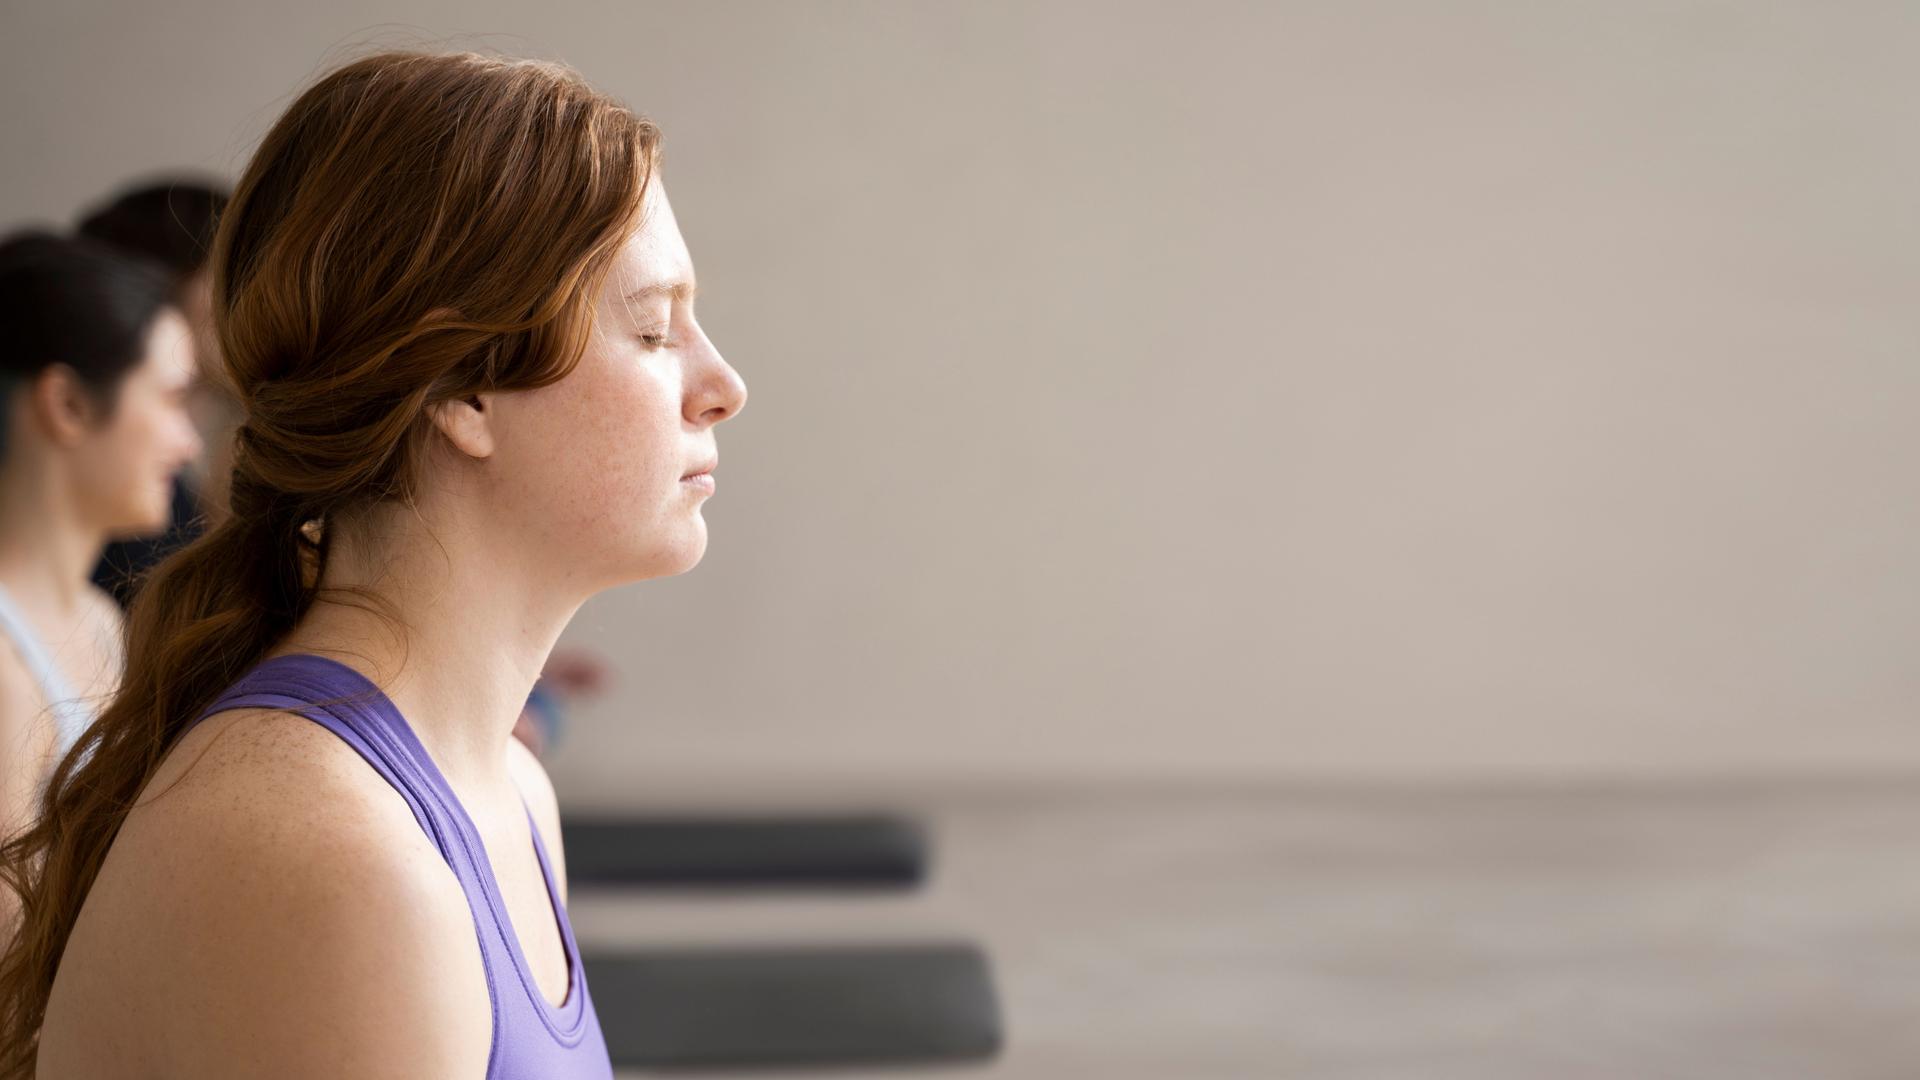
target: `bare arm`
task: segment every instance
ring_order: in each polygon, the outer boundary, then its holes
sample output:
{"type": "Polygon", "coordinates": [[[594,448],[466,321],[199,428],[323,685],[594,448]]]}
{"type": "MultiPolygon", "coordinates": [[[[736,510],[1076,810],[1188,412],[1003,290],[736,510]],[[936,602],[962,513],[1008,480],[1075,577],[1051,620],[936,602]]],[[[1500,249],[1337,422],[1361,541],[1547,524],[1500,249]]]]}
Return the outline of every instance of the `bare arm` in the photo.
{"type": "Polygon", "coordinates": [[[272,1075],[278,1080],[482,1076],[490,1047],[491,1004],[470,911],[458,882],[397,794],[333,735],[304,720],[267,713],[247,717],[182,752],[198,758],[184,780],[131,813],[69,945],[43,1031],[41,1075],[49,1080],[110,1072],[211,1080],[272,1075]]]}
{"type": "Polygon", "coordinates": [[[200,888],[227,887],[218,903],[203,906],[175,940],[178,996],[168,1027],[175,1037],[166,1075],[183,1078],[306,1077],[479,1077],[487,1067],[490,1013],[470,914],[456,890],[454,906],[434,879],[445,867],[417,866],[374,843],[338,836],[314,836],[303,842],[237,846],[227,851],[233,871],[214,871],[200,888]]]}

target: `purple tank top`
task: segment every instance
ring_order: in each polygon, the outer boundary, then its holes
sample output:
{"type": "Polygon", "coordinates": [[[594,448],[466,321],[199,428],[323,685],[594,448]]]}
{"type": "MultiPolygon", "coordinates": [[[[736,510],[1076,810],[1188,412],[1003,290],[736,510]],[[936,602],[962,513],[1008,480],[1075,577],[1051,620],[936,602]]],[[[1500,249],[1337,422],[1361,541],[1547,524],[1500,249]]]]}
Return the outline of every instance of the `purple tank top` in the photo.
{"type": "Polygon", "coordinates": [[[527,963],[481,840],[463,806],[395,706],[375,685],[353,669],[330,659],[304,654],[267,659],[239,680],[197,719],[237,708],[269,708],[294,712],[330,730],[354,749],[407,801],[420,825],[455,872],[472,911],[493,1010],[488,1080],[610,1080],[612,1073],[605,1042],[589,994],[576,941],[555,885],[540,833],[529,812],[529,829],[569,962],[569,984],[565,1002],[556,1008],[540,992],[527,963]]]}

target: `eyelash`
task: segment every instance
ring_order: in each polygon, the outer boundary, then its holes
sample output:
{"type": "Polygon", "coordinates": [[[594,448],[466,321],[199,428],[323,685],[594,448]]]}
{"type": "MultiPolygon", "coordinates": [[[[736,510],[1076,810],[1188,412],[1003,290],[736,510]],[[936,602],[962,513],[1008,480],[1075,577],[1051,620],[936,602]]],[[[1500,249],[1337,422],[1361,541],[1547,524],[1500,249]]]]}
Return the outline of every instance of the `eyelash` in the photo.
{"type": "Polygon", "coordinates": [[[668,336],[663,333],[640,334],[639,340],[647,347],[651,349],[664,347],[669,344],[668,336]]]}

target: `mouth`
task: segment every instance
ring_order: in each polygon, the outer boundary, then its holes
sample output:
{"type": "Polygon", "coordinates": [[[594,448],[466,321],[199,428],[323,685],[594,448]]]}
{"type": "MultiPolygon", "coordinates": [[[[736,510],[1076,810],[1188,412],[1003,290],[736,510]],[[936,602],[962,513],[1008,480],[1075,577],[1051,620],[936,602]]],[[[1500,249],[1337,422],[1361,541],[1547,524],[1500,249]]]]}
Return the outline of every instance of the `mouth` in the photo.
{"type": "Polygon", "coordinates": [[[717,466],[717,462],[710,462],[699,466],[681,477],[681,484],[711,494],[715,487],[712,471],[717,466]]]}

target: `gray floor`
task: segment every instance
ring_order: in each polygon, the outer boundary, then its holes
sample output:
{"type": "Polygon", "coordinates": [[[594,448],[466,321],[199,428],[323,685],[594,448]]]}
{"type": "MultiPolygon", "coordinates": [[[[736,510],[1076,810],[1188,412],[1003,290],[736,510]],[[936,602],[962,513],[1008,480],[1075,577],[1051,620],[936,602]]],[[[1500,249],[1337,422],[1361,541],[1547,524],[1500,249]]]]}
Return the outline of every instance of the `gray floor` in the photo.
{"type": "Polygon", "coordinates": [[[991,952],[1008,1021],[1008,1050],[981,1068],[844,1073],[868,1078],[973,1076],[986,1080],[1290,1077],[1359,1080],[1706,1078],[1884,1080],[1920,1078],[1920,783],[1564,793],[1312,793],[1007,795],[922,802],[937,839],[937,876],[926,891],[908,896],[798,899],[575,897],[572,914],[583,942],[611,944],[977,937],[991,952]]]}

